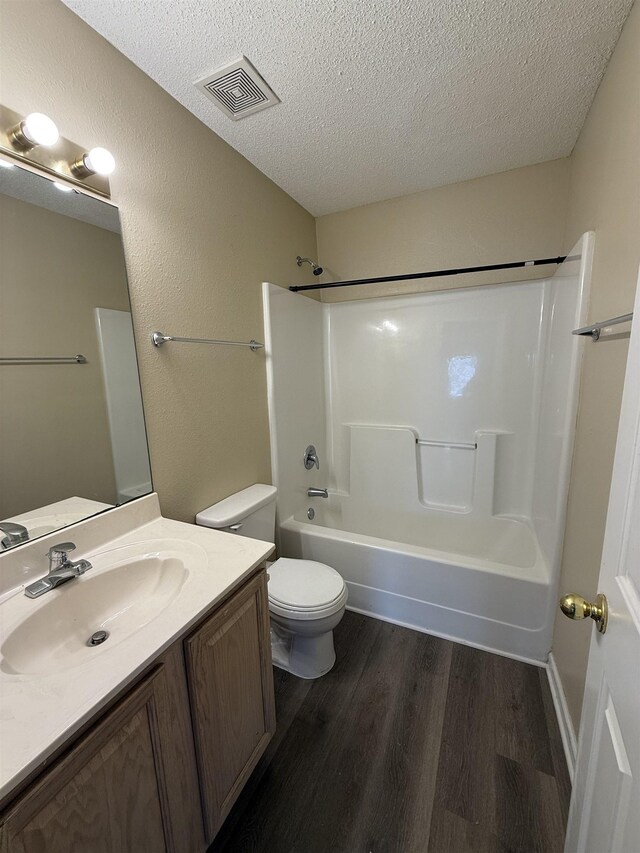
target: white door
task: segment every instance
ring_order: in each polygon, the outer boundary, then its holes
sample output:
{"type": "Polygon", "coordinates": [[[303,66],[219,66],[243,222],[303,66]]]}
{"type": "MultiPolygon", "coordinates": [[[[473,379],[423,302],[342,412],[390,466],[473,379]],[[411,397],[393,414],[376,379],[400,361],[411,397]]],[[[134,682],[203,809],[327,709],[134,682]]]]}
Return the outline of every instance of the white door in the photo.
{"type": "Polygon", "coordinates": [[[568,825],[565,853],[639,853],[640,849],[640,283],[635,302],[635,324],[632,330],[603,550],[599,589],[609,599],[608,627],[604,635],[594,629],[591,643],[575,778],[568,825]]]}

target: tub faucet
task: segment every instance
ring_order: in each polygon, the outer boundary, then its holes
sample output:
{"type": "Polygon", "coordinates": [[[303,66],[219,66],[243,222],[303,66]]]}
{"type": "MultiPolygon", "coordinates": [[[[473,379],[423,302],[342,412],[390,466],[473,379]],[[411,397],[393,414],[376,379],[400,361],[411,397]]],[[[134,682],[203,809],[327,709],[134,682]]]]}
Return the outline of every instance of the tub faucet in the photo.
{"type": "Polygon", "coordinates": [[[324,488],[314,488],[312,487],[307,490],[308,497],[315,497],[328,498],[328,489],[324,488]]]}
{"type": "Polygon", "coordinates": [[[77,547],[73,542],[65,542],[51,547],[47,553],[49,560],[49,574],[29,585],[25,589],[25,595],[30,598],[35,598],[83,574],[93,567],[89,561],[83,559],[76,562],[69,561],[68,553],[77,547]]]}
{"type": "Polygon", "coordinates": [[[0,532],[5,534],[0,541],[0,550],[7,550],[21,543],[29,541],[29,537],[27,528],[20,524],[8,521],[0,522],[0,532]]]}

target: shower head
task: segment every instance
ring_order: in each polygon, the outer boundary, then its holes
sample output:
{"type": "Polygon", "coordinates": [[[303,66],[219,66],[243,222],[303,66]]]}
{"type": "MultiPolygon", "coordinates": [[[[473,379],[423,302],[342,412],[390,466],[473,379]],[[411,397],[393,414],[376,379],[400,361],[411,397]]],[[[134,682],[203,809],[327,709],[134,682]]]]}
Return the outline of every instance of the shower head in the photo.
{"type": "Polygon", "coordinates": [[[316,276],[320,276],[323,272],[323,268],[315,263],[312,259],[308,258],[302,258],[301,256],[297,256],[296,261],[298,266],[301,267],[303,263],[308,263],[312,267],[313,275],[316,276]]]}

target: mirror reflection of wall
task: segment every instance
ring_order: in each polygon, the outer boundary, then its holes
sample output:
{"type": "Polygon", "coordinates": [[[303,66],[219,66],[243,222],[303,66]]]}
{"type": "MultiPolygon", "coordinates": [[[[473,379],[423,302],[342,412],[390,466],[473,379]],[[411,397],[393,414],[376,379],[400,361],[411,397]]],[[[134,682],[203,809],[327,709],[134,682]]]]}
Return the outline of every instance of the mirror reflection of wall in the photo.
{"type": "Polygon", "coordinates": [[[12,519],[26,525],[32,538],[152,490],[118,211],[113,205],[74,191],[64,191],[46,178],[15,167],[0,169],[0,469],[0,520],[12,519]],[[82,353],[87,363],[48,363],[47,358],[71,357],[82,353]],[[7,361],[18,357],[33,360],[23,364],[7,361]]]}

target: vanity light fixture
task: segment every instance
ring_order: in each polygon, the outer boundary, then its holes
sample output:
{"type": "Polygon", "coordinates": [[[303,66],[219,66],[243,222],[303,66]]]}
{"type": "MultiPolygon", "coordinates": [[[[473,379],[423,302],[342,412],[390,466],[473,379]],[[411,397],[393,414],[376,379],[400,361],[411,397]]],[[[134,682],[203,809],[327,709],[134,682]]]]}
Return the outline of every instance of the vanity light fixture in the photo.
{"type": "Polygon", "coordinates": [[[51,147],[59,141],[59,132],[53,120],[41,113],[32,113],[8,131],[8,137],[12,145],[17,149],[27,151],[37,146],[51,147]]]}
{"type": "Polygon", "coordinates": [[[77,177],[82,178],[96,174],[103,176],[107,176],[113,173],[116,164],[113,155],[106,149],[102,147],[94,147],[89,152],[84,154],[77,160],[70,167],[73,174],[77,177]]]}
{"type": "Polygon", "coordinates": [[[110,200],[109,175],[115,170],[115,161],[111,153],[102,147],[88,148],[60,135],[54,122],[46,115],[34,112],[25,116],[0,103],[0,166],[18,165],[40,174],[59,185],[57,189],[68,187],[77,192],[110,200]]]}

